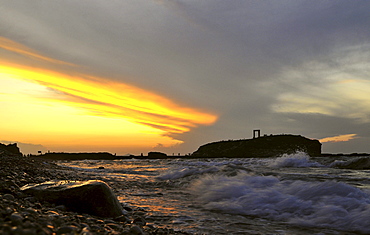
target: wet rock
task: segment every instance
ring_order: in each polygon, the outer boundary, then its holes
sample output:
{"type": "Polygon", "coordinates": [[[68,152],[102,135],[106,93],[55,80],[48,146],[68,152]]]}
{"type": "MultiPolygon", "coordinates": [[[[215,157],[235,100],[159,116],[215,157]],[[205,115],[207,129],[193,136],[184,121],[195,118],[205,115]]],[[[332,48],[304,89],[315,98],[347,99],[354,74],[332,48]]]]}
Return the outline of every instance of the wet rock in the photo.
{"type": "Polygon", "coordinates": [[[34,185],[33,184],[24,186],[20,189],[25,193],[33,195],[39,200],[43,200],[60,205],[65,205],[67,209],[74,211],[108,218],[111,217],[117,217],[122,215],[122,207],[114,194],[108,185],[102,181],[96,180],[90,180],[88,181],[50,181],[34,185]]]}

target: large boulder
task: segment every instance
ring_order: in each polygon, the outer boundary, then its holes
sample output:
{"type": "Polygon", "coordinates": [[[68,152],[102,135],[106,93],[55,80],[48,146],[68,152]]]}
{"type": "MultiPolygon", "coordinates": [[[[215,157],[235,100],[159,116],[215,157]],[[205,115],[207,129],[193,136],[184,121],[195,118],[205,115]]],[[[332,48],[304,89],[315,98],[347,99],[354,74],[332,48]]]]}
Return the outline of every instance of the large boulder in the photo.
{"type": "Polygon", "coordinates": [[[123,210],[121,205],[112,190],[105,182],[98,180],[90,180],[88,181],[50,181],[39,184],[30,184],[22,187],[21,190],[25,193],[30,194],[37,198],[37,199],[46,201],[60,205],[64,205],[69,210],[81,213],[85,213],[101,217],[110,218],[117,217],[122,215],[123,210]]]}

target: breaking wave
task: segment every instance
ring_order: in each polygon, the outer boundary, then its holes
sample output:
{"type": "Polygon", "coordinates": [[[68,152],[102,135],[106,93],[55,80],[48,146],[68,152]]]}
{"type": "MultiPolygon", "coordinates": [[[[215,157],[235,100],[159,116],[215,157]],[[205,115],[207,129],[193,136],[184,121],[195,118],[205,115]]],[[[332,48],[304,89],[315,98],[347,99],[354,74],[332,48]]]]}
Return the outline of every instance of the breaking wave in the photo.
{"type": "Polygon", "coordinates": [[[232,177],[217,175],[205,175],[191,184],[190,191],[200,202],[205,209],[220,211],[231,214],[237,214],[251,216],[255,216],[275,220],[284,221],[290,224],[309,227],[330,228],[342,230],[348,230],[365,233],[370,233],[369,221],[370,215],[370,197],[369,193],[347,184],[333,181],[317,182],[307,182],[295,180],[287,180],[285,181],[273,176],[255,176],[245,173],[241,173],[232,177]]]}
{"type": "Polygon", "coordinates": [[[370,158],[366,157],[362,157],[364,158],[356,158],[345,161],[343,160],[337,160],[330,164],[330,167],[336,168],[349,169],[363,170],[364,169],[370,169],[370,158]]]}
{"type": "Polygon", "coordinates": [[[310,158],[308,154],[304,152],[297,152],[293,154],[285,154],[281,157],[275,159],[271,161],[268,165],[270,167],[278,168],[291,167],[322,167],[322,165],[316,162],[310,162],[310,158]]]}
{"type": "Polygon", "coordinates": [[[193,167],[185,167],[181,169],[176,169],[160,174],[162,175],[157,176],[157,179],[164,180],[172,180],[181,178],[189,176],[207,173],[215,172],[219,171],[217,167],[212,167],[204,169],[200,169],[193,167]]]}

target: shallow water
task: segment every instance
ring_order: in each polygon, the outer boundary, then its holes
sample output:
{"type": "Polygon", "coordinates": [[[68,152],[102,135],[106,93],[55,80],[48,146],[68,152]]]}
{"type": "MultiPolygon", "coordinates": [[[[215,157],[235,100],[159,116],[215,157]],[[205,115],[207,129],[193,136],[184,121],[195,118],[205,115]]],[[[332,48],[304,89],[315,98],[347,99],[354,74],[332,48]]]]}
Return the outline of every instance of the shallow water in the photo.
{"type": "MultiPolygon", "coordinates": [[[[147,222],[157,227],[165,227],[200,234],[343,234],[370,233],[370,170],[337,169],[333,167],[334,158],[315,158],[311,159],[302,152],[277,158],[255,159],[251,158],[241,159],[177,159],[155,160],[104,160],[60,161],[60,165],[76,168],[93,177],[103,177],[107,182],[114,181],[121,187],[117,195],[120,201],[131,207],[140,208],[147,212],[147,222]]],[[[354,160],[349,158],[340,158],[342,162],[354,160]]]]}

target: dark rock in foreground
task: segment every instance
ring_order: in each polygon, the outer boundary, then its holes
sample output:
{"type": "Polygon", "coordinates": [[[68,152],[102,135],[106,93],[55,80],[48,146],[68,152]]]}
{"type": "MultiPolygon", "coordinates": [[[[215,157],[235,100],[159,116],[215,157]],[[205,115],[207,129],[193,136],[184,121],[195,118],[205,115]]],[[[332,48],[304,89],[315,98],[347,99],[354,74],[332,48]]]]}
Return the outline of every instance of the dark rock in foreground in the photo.
{"type": "Polygon", "coordinates": [[[205,144],[192,154],[192,157],[241,157],[239,158],[248,157],[275,157],[284,154],[290,154],[299,151],[305,152],[311,156],[321,156],[321,143],[317,140],[312,140],[299,135],[272,135],[252,139],[236,140],[223,141],[205,144]]]}
{"type": "Polygon", "coordinates": [[[102,181],[96,180],[90,180],[88,181],[50,181],[34,185],[27,185],[22,187],[21,190],[36,197],[37,199],[46,201],[60,205],[66,206],[69,210],[77,212],[84,213],[106,218],[122,216],[122,209],[121,205],[108,185],[102,181]]]}

